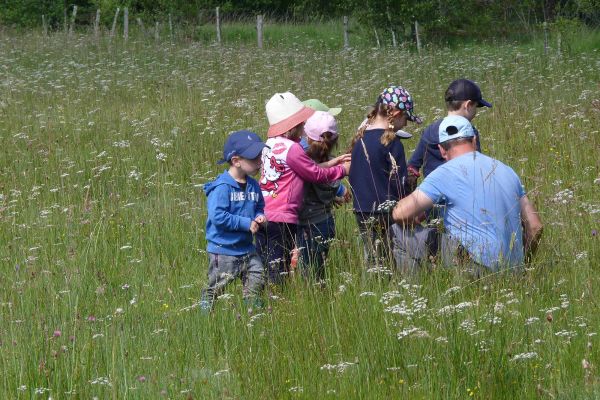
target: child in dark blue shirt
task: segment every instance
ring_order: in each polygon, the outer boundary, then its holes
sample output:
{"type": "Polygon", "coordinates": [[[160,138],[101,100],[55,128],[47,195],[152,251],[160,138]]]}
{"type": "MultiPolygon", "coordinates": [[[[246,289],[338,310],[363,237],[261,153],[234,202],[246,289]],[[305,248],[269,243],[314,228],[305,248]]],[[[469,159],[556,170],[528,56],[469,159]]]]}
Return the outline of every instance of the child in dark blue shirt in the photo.
{"type": "MultiPolygon", "coordinates": [[[[410,186],[415,187],[417,179],[420,175],[419,170],[423,167],[423,176],[426,177],[434,170],[445,162],[438,148],[438,131],[442,119],[438,119],[424,129],[418,144],[408,163],[409,178],[410,186]]],[[[472,81],[465,79],[458,79],[450,84],[445,93],[445,101],[448,112],[448,116],[453,115],[458,115],[467,118],[470,122],[476,115],[478,107],[492,107],[492,105],[483,99],[480,88],[472,81]]],[[[477,141],[477,151],[481,151],[480,145],[479,132],[473,127],[477,141]]]]}
{"type": "Polygon", "coordinates": [[[414,114],[412,96],[401,86],[392,86],[385,89],[379,96],[372,112],[367,116],[367,120],[359,129],[352,142],[352,160],[349,179],[353,197],[354,210],[363,244],[366,268],[381,267],[383,259],[391,258],[389,232],[391,218],[390,211],[397,201],[407,195],[407,169],[404,148],[396,132],[406,126],[408,120],[421,124],[421,119],[414,114]]]}

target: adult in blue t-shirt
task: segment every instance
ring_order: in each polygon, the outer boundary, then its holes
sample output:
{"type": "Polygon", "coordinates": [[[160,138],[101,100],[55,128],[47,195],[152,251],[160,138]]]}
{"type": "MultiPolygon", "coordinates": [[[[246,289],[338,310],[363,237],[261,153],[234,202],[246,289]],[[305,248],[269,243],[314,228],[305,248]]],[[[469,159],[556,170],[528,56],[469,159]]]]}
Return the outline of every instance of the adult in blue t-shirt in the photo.
{"type": "MultiPolygon", "coordinates": [[[[534,251],[541,235],[542,225],[537,213],[527,197],[517,174],[509,167],[501,162],[476,151],[475,135],[471,123],[463,116],[448,116],[441,122],[439,130],[439,151],[447,162],[435,169],[412,194],[398,203],[393,212],[394,221],[404,226],[409,225],[425,211],[442,202],[447,205],[443,215],[445,234],[463,250],[467,252],[472,261],[491,270],[516,267],[524,263],[524,254],[534,251]]],[[[397,226],[394,232],[398,235],[411,235],[411,232],[397,226]]],[[[405,248],[406,253],[416,252],[416,249],[405,248]]],[[[412,243],[403,238],[400,243],[412,243]]]]}

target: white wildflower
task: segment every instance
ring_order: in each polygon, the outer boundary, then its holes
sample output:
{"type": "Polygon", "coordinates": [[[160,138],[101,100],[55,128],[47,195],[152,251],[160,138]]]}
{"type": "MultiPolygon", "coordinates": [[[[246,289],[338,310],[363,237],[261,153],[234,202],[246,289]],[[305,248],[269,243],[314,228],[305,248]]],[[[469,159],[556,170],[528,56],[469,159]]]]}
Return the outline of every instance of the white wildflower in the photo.
{"type": "Polygon", "coordinates": [[[517,354],[510,360],[513,361],[524,360],[533,359],[538,357],[538,354],[535,352],[528,352],[524,353],[517,354]]]}

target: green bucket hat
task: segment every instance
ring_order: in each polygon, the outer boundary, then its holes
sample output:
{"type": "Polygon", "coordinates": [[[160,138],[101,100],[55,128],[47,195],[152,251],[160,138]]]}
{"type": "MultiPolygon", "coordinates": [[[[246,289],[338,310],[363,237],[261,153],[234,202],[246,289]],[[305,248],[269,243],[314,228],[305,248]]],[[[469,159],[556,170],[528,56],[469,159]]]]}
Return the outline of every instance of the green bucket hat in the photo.
{"type": "Polygon", "coordinates": [[[331,108],[327,106],[317,99],[310,99],[302,102],[304,105],[317,111],[322,111],[327,112],[333,116],[335,116],[339,114],[342,110],[343,109],[339,107],[331,108]]]}

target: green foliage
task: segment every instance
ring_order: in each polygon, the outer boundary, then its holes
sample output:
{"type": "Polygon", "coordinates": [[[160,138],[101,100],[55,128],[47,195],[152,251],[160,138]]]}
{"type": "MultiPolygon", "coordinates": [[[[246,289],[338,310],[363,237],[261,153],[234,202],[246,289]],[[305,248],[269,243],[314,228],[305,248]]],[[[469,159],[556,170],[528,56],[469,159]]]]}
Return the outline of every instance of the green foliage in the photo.
{"type": "Polygon", "coordinates": [[[82,27],[90,25],[98,8],[101,12],[102,23],[109,27],[117,7],[128,7],[131,16],[150,22],[166,19],[169,14],[181,25],[190,25],[214,21],[214,9],[219,5],[224,21],[237,22],[252,20],[256,14],[265,14],[270,20],[290,22],[320,22],[348,15],[372,33],[374,28],[380,33],[393,31],[400,36],[411,36],[415,21],[419,22],[423,39],[438,43],[450,43],[466,39],[472,40],[489,39],[532,39],[542,21],[551,23],[564,19],[573,20],[596,29],[600,20],[600,0],[568,0],[557,2],[503,0],[493,1],[467,0],[458,2],[449,0],[406,0],[401,2],[389,0],[302,0],[298,1],[284,0],[234,0],[77,0],[73,2],[45,0],[21,0],[13,1],[3,0],[4,4],[0,9],[0,20],[3,24],[21,27],[33,27],[41,25],[41,14],[45,15],[51,27],[55,29],[63,26],[65,12],[70,15],[73,5],[79,6],[76,24],[82,27]]]}

